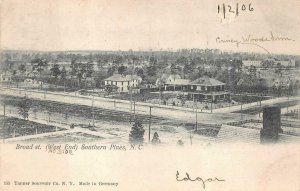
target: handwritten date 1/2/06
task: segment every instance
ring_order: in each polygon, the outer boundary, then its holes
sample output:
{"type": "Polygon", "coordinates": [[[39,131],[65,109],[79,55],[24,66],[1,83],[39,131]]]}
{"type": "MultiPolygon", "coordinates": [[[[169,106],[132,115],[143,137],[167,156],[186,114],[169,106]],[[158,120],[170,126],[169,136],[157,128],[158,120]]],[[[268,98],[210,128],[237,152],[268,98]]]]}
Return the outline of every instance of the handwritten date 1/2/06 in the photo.
{"type": "Polygon", "coordinates": [[[250,11],[250,12],[254,11],[254,9],[251,4],[252,3],[246,4],[241,4],[237,3],[234,5],[227,5],[223,3],[222,5],[219,4],[217,8],[218,10],[218,14],[223,14],[224,20],[226,17],[226,13],[231,14],[236,14],[234,15],[238,16],[240,12],[245,11],[250,11]]]}

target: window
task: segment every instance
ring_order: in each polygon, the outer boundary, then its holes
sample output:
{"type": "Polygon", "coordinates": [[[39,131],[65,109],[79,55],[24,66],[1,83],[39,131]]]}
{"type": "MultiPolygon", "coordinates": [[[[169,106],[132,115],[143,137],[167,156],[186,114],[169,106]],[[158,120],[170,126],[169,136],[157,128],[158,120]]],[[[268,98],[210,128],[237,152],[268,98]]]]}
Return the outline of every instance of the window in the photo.
{"type": "Polygon", "coordinates": [[[122,82],[122,87],[123,85],[123,80],[122,82]]]}

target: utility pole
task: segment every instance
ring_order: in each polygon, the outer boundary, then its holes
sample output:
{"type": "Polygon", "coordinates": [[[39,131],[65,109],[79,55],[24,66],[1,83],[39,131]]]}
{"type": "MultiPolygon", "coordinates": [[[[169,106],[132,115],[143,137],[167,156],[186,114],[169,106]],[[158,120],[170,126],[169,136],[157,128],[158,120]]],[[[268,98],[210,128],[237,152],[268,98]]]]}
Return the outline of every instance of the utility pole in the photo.
{"type": "Polygon", "coordinates": [[[260,90],[261,88],[260,97],[260,106],[259,117],[261,117],[261,115],[262,109],[261,111],[262,107],[261,109],[262,95],[262,78],[259,79],[260,83],[260,90]]]}
{"type": "Polygon", "coordinates": [[[197,118],[198,112],[197,111],[198,105],[197,107],[197,102],[195,102],[195,94],[193,94],[193,111],[195,108],[195,112],[196,116],[194,117],[196,117],[195,122],[195,131],[197,131],[197,125],[198,127],[197,118]]]}
{"type": "Polygon", "coordinates": [[[159,86],[159,106],[161,104],[161,100],[162,98],[161,93],[162,95],[161,88],[161,78],[158,83],[160,84],[158,84],[159,86]]]}
{"type": "Polygon", "coordinates": [[[192,132],[190,130],[190,138],[189,136],[191,145],[193,144],[192,141],[193,135],[192,137],[192,132]]]}
{"type": "MultiPolygon", "coordinates": [[[[130,92],[130,125],[132,122],[132,88],[130,84],[129,87],[130,91],[129,89],[130,92]]],[[[129,85],[130,83],[132,80],[132,74],[131,77],[131,81],[130,80],[129,85]]]]}
{"type": "Polygon", "coordinates": [[[212,86],[210,90],[211,92],[211,112],[212,114],[212,109],[213,99],[212,86]]]}
{"type": "Polygon", "coordinates": [[[242,108],[243,103],[242,92],[240,93],[241,105],[241,121],[243,121],[243,117],[242,108]]]}
{"type": "Polygon", "coordinates": [[[288,90],[288,99],[287,108],[286,121],[288,118],[288,112],[289,104],[290,90],[291,81],[289,77],[288,76],[289,81],[288,90]]]}
{"type": "Polygon", "coordinates": [[[64,78],[64,94],[66,91],[66,80],[64,78]]]}
{"type": "Polygon", "coordinates": [[[192,94],[193,98],[193,111],[195,107],[195,96],[196,95],[192,94]]]}
{"type": "Polygon", "coordinates": [[[174,99],[176,86],[175,88],[175,73],[174,75],[173,78],[174,76],[173,86],[172,99],[172,108],[173,108],[175,104],[173,103],[175,103],[174,99]]]}
{"type": "MultiPolygon", "coordinates": [[[[259,117],[261,117],[261,112],[262,112],[262,104],[261,104],[261,101],[262,101],[262,95],[260,96],[260,111],[259,111],[259,117]]],[[[262,94],[262,93],[261,93],[262,94]]]]}
{"type": "Polygon", "coordinates": [[[240,95],[241,109],[241,122],[243,120],[242,105],[243,104],[242,101],[243,103],[242,98],[242,88],[241,88],[244,81],[245,80],[241,79],[237,82],[237,86],[241,87],[239,88],[240,90],[240,95]]]}
{"type": "Polygon", "coordinates": [[[136,110],[135,109],[136,105],[136,101],[134,99],[134,120],[135,118],[136,110]]]}
{"type": "Polygon", "coordinates": [[[197,132],[198,122],[198,116],[197,105],[196,108],[196,120],[195,129],[197,132]]]}
{"type": "MultiPolygon", "coordinates": [[[[4,109],[3,112],[3,128],[5,131],[5,115],[6,115],[5,111],[5,107],[6,107],[4,102],[3,109],[4,109]]],[[[5,139],[5,134],[4,132],[3,143],[5,139]]]]}
{"type": "Polygon", "coordinates": [[[151,111],[152,107],[150,105],[149,109],[150,107],[149,116],[149,140],[148,140],[150,144],[150,142],[151,128],[151,116],[152,118],[151,111]]]}
{"type": "Polygon", "coordinates": [[[94,121],[95,117],[94,112],[94,96],[93,94],[92,101],[92,124],[94,128],[94,121]]]}
{"type": "Polygon", "coordinates": [[[132,123],[132,102],[133,104],[132,98],[133,100],[132,93],[132,87],[134,82],[133,78],[133,74],[135,65],[134,61],[132,59],[132,67],[131,74],[131,78],[129,82],[129,86],[130,90],[129,88],[130,92],[130,123],[132,123]],[[133,84],[130,84],[131,83],[133,84]]]}

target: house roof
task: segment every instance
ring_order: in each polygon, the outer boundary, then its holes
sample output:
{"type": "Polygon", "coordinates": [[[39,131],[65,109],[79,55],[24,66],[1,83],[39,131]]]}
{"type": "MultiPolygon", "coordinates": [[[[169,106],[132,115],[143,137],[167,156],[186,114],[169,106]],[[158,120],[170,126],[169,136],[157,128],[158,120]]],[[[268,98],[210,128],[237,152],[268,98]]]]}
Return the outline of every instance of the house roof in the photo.
{"type": "Polygon", "coordinates": [[[116,74],[110,77],[105,79],[107,81],[126,81],[137,80],[141,80],[141,77],[140,77],[136,75],[125,75],[127,76],[119,74],[116,74]]]}
{"type": "Polygon", "coordinates": [[[195,85],[202,85],[213,86],[224,85],[226,84],[218,80],[205,76],[200,78],[199,78],[191,82],[190,84],[195,85]]]}
{"type": "Polygon", "coordinates": [[[8,72],[5,74],[6,73],[1,73],[1,76],[4,77],[12,77],[12,73],[8,72]]]}
{"type": "Polygon", "coordinates": [[[181,79],[180,75],[176,74],[162,74],[162,75],[159,79],[162,81],[166,81],[168,79],[174,79],[172,80],[177,79],[181,79]]]}
{"type": "MultiPolygon", "coordinates": [[[[186,79],[175,79],[173,83],[172,81],[172,84],[181,85],[186,85],[190,84],[190,80],[186,79]]],[[[168,84],[167,82],[166,84],[168,84]]]]}

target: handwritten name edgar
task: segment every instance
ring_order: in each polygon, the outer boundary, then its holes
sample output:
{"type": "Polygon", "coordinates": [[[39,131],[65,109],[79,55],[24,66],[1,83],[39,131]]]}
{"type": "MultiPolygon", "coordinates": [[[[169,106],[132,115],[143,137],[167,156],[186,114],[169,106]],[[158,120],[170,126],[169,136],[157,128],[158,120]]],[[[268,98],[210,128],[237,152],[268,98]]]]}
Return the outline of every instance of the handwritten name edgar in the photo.
{"type": "Polygon", "coordinates": [[[202,183],[202,186],[204,190],[206,187],[206,183],[209,182],[213,182],[218,181],[216,182],[225,181],[225,179],[220,179],[216,177],[214,178],[203,179],[200,177],[191,178],[189,174],[186,171],[186,177],[185,177],[181,179],[179,178],[179,174],[180,175],[178,171],[177,170],[176,176],[176,180],[179,181],[189,181],[193,182],[198,181],[202,183]]]}

